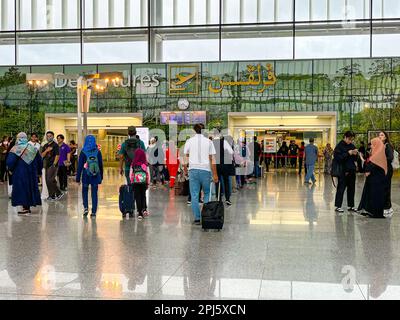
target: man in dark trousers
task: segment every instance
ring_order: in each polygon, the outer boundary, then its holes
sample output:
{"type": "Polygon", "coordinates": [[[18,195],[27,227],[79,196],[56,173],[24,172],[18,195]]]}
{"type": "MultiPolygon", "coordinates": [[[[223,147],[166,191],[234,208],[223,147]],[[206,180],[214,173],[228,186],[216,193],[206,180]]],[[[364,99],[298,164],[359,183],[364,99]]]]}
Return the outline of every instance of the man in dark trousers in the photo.
{"type": "Polygon", "coordinates": [[[290,164],[292,168],[296,168],[297,166],[297,156],[299,147],[298,146],[295,142],[295,140],[291,140],[290,143],[289,148],[290,164]]]}
{"type": "Polygon", "coordinates": [[[334,150],[334,161],[337,161],[339,165],[340,163],[342,174],[338,179],[338,182],[335,200],[335,211],[341,214],[345,211],[341,208],[343,200],[344,193],[347,188],[347,194],[348,212],[357,212],[354,203],[355,190],[356,174],[356,166],[358,151],[353,142],[356,135],[351,131],[347,131],[344,135],[343,140],[338,143],[334,150]]]}

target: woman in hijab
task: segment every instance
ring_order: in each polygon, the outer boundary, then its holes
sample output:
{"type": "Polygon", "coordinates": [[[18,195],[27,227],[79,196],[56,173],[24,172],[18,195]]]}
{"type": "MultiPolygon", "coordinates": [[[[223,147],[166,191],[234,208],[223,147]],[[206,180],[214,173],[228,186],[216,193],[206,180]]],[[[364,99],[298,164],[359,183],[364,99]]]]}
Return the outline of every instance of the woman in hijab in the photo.
{"type": "Polygon", "coordinates": [[[95,138],[93,135],[88,135],[85,140],[84,146],[79,156],[78,166],[76,178],[77,184],[81,183],[82,178],[82,196],[83,200],[84,212],[83,216],[87,217],[89,211],[88,196],[89,189],[89,185],[91,186],[92,210],[91,217],[96,217],[97,210],[98,204],[98,185],[102,183],[103,177],[103,166],[102,155],[97,146],[95,138]]]}
{"type": "Polygon", "coordinates": [[[41,199],[39,190],[37,177],[40,173],[43,165],[41,157],[37,149],[28,143],[27,134],[22,132],[18,134],[15,145],[10,151],[7,157],[7,167],[12,175],[13,187],[11,196],[12,202],[12,206],[22,206],[22,211],[19,211],[18,214],[25,215],[31,213],[30,207],[41,206],[41,199]]]}
{"type": "Polygon", "coordinates": [[[386,177],[388,170],[385,152],[385,146],[379,138],[374,138],[371,142],[371,155],[365,165],[365,173],[366,179],[360,204],[358,210],[362,216],[365,216],[373,218],[384,218],[385,193],[386,177]]]}

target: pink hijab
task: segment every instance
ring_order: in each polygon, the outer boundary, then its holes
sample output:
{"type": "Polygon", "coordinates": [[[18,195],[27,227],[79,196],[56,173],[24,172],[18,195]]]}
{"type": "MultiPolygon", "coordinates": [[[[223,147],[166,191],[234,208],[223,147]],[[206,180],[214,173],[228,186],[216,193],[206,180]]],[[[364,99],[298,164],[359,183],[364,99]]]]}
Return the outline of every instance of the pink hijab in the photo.
{"type": "Polygon", "coordinates": [[[381,140],[378,137],[371,140],[372,150],[372,154],[369,160],[376,165],[382,168],[385,172],[386,175],[388,170],[387,164],[387,160],[385,152],[385,146],[381,140]]]}
{"type": "Polygon", "coordinates": [[[137,150],[136,148],[134,155],[133,166],[138,166],[147,165],[147,161],[146,154],[143,149],[138,148],[137,150]]]}

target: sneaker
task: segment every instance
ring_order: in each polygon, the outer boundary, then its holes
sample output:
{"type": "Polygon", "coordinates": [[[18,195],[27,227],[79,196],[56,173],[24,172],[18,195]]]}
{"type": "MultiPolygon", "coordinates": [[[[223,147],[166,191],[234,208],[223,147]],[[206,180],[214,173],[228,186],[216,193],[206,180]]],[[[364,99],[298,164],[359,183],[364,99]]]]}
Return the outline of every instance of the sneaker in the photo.
{"type": "Polygon", "coordinates": [[[19,210],[18,215],[27,215],[31,213],[31,211],[29,210],[22,210],[24,211],[20,211],[19,210]]]}
{"type": "Polygon", "coordinates": [[[83,216],[86,217],[87,217],[89,210],[85,208],[84,211],[83,216]]]}
{"type": "Polygon", "coordinates": [[[195,225],[201,225],[200,220],[196,220],[192,223],[195,225]]]}
{"type": "Polygon", "coordinates": [[[339,213],[344,213],[344,210],[342,208],[338,207],[334,210],[339,213]]]}
{"type": "Polygon", "coordinates": [[[97,217],[96,216],[96,213],[91,213],[90,217],[93,218],[97,217]]]}
{"type": "Polygon", "coordinates": [[[138,219],[139,221],[143,220],[143,216],[141,213],[139,216],[138,214],[138,219]]]}
{"type": "Polygon", "coordinates": [[[61,194],[57,196],[56,196],[55,200],[59,200],[65,195],[62,191],[61,194]]]}
{"type": "Polygon", "coordinates": [[[190,205],[191,205],[191,201],[187,201],[187,204],[190,205]]]}
{"type": "Polygon", "coordinates": [[[349,207],[347,208],[349,212],[352,212],[357,213],[358,211],[358,209],[354,207],[349,207]]]}
{"type": "Polygon", "coordinates": [[[231,206],[232,204],[233,203],[229,200],[226,201],[227,206],[231,206]]]}
{"type": "Polygon", "coordinates": [[[45,200],[48,201],[54,201],[55,199],[55,197],[49,197],[45,200]]]}

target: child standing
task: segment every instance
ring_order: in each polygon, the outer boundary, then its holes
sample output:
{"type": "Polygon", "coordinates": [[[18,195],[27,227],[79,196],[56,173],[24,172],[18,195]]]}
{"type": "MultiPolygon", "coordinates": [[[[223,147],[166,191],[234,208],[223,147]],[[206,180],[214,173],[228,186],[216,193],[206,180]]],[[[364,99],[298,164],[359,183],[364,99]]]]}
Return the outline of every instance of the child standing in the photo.
{"type": "Polygon", "coordinates": [[[138,219],[142,220],[144,216],[148,216],[149,214],[147,210],[146,201],[146,191],[148,187],[150,180],[148,169],[148,165],[145,151],[139,148],[135,150],[134,159],[131,164],[130,177],[131,182],[133,186],[135,199],[136,203],[136,207],[138,211],[138,219]]]}
{"type": "Polygon", "coordinates": [[[88,197],[89,185],[91,186],[92,206],[92,210],[91,217],[96,217],[98,202],[98,185],[102,183],[103,177],[103,166],[102,155],[97,146],[95,138],[92,134],[86,137],[83,149],[79,156],[78,167],[76,178],[76,182],[80,183],[82,177],[82,194],[83,198],[84,212],[83,216],[86,217],[89,211],[88,201],[88,197]]]}

